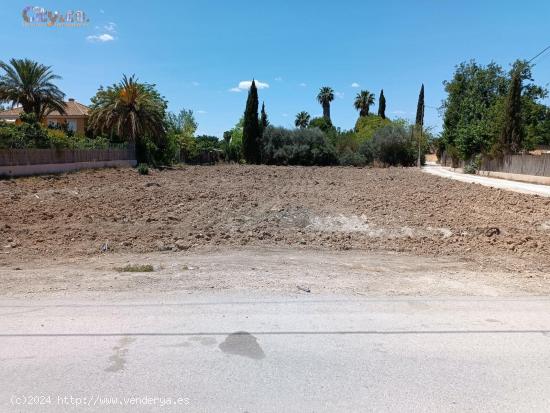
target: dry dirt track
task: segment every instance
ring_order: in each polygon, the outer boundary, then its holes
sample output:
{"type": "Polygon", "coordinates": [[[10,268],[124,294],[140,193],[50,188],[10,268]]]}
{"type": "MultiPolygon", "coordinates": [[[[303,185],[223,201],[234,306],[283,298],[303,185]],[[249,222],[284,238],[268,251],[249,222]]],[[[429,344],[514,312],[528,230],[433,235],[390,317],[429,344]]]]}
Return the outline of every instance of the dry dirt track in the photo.
{"type": "Polygon", "coordinates": [[[192,251],[212,247],[287,247],[344,250],[395,251],[420,256],[445,256],[469,261],[485,269],[550,274],[550,199],[508,192],[449,180],[424,174],[413,168],[376,169],[327,167],[321,168],[221,165],[188,167],[174,170],[154,171],[148,176],[141,176],[131,169],[86,171],[65,175],[0,181],[0,265],[15,266],[28,261],[97,255],[102,245],[108,243],[108,252],[192,251]]]}

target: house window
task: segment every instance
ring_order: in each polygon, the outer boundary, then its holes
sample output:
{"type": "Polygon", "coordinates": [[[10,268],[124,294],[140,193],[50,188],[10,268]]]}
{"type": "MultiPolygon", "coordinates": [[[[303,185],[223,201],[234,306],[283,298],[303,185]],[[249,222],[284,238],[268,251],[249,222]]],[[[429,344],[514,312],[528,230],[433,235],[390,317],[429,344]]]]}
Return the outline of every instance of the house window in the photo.
{"type": "Polygon", "coordinates": [[[49,120],[48,122],[48,126],[54,128],[58,127],[59,125],[57,121],[53,120],[49,120]]]}
{"type": "Polygon", "coordinates": [[[67,126],[68,130],[75,132],[76,132],[77,128],[77,125],[76,120],[68,120],[67,122],[67,126]]]}

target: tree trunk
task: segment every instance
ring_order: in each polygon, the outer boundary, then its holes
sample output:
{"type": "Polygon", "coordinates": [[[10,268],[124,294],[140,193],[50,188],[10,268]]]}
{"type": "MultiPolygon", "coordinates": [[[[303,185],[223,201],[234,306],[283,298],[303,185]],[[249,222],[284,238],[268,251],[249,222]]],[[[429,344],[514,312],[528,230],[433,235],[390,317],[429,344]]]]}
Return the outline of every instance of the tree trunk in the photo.
{"type": "Polygon", "coordinates": [[[330,121],[330,103],[326,102],[328,103],[323,103],[323,116],[326,120],[330,121]]]}

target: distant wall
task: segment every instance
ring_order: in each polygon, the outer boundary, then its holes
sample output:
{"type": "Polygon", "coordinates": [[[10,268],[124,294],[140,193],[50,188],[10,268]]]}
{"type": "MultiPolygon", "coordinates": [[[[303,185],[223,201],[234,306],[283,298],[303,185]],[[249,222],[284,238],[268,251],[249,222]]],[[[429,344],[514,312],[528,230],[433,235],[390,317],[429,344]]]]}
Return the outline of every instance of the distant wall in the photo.
{"type": "Polygon", "coordinates": [[[48,173],[58,173],[83,169],[94,168],[132,166],[136,166],[135,153],[133,147],[123,149],[82,149],[78,150],[60,149],[0,149],[0,176],[21,176],[48,173]]]}
{"type": "Polygon", "coordinates": [[[529,175],[550,177],[550,154],[535,155],[527,154],[521,154],[517,155],[509,155],[505,156],[501,159],[483,159],[480,170],[485,171],[503,172],[505,173],[529,175]]]}

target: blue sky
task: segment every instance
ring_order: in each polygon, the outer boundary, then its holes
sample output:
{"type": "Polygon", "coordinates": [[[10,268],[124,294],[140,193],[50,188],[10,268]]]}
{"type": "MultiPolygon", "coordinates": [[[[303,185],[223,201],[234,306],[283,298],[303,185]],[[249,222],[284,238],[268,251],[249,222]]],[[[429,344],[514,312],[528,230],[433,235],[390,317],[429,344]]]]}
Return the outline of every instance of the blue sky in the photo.
{"type": "MultiPolygon", "coordinates": [[[[64,78],[58,83],[67,96],[87,104],[101,84],[108,85],[121,79],[123,73],[137,75],[140,80],[155,84],[168,101],[172,112],[186,107],[195,111],[200,132],[219,136],[234,125],[245,109],[246,91],[237,92],[239,83],[254,78],[270,86],[260,90],[260,100],[264,100],[272,125],[292,126],[295,113],[305,110],[315,116],[322,114],[315,97],[320,86],[331,85],[338,94],[332,106],[333,123],[345,129],[353,127],[358,114],[352,106],[355,94],[362,88],[378,94],[383,87],[387,101],[387,115],[413,119],[420,85],[424,82],[426,90],[426,123],[438,130],[442,123],[436,108],[445,96],[442,81],[451,78],[455,64],[474,58],[482,64],[493,60],[506,68],[515,58],[529,58],[550,44],[548,25],[550,18],[550,4],[548,0],[521,2],[505,0],[472,1],[429,0],[407,1],[296,1],[284,0],[265,2],[243,0],[151,1],[25,1],[5,0],[0,11],[1,60],[27,57],[51,66],[64,78]],[[72,28],[24,27],[21,15],[23,8],[30,5],[65,12],[69,9],[85,11],[90,20],[88,27],[72,28]]],[[[535,80],[542,85],[550,84],[550,52],[539,59],[534,71],[535,80]]]]}

